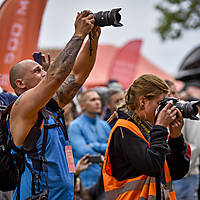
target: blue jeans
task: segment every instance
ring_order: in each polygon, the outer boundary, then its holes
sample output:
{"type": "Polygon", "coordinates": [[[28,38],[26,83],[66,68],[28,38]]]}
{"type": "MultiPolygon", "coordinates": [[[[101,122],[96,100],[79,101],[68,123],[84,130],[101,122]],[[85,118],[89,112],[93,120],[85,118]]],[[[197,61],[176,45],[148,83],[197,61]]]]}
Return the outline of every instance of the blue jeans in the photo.
{"type": "Polygon", "coordinates": [[[199,179],[199,175],[190,175],[187,177],[179,180],[173,181],[173,185],[175,192],[177,200],[198,200],[198,195],[199,179]]]}

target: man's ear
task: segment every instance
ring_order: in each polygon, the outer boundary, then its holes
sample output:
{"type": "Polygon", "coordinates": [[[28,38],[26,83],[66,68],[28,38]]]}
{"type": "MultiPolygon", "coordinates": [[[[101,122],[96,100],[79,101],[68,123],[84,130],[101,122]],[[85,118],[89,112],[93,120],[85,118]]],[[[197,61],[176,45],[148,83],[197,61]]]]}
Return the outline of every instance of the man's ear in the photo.
{"type": "Polygon", "coordinates": [[[17,87],[22,89],[26,87],[23,80],[21,79],[16,79],[16,81],[15,82],[17,87]]]}
{"type": "Polygon", "coordinates": [[[85,111],[85,107],[84,103],[79,103],[80,106],[83,113],[85,111]]]}

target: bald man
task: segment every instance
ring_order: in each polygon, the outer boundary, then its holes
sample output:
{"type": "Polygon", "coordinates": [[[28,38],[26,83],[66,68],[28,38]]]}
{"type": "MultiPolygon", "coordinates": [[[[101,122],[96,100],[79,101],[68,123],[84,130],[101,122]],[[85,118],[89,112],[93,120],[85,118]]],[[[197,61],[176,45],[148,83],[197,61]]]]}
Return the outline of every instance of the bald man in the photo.
{"type": "Polygon", "coordinates": [[[88,76],[93,67],[96,57],[96,52],[98,44],[98,40],[100,35],[100,28],[94,26],[94,17],[88,10],[77,14],[75,22],[75,32],[73,36],[66,46],[56,59],[50,66],[47,72],[44,71],[41,65],[31,60],[24,60],[16,64],[10,71],[10,82],[16,93],[19,96],[12,108],[9,122],[10,132],[15,145],[19,148],[23,148],[27,151],[26,155],[27,165],[21,178],[20,199],[25,199],[46,189],[48,192],[48,199],[73,200],[73,190],[74,186],[73,181],[73,174],[74,170],[73,159],[71,156],[71,152],[67,136],[63,128],[64,124],[57,111],[68,103],[73,98],[88,76]],[[47,162],[44,161],[41,168],[42,147],[44,135],[43,117],[41,121],[41,110],[45,107],[47,117],[49,126],[46,142],[44,158],[47,162]],[[89,55],[90,42],[88,40],[77,58],[79,51],[85,38],[91,31],[92,35],[92,56],[89,55]],[[48,168],[48,177],[44,169],[48,168]],[[53,95],[57,101],[57,103],[52,99],[53,95]],[[40,130],[42,127],[42,133],[40,130]]]}

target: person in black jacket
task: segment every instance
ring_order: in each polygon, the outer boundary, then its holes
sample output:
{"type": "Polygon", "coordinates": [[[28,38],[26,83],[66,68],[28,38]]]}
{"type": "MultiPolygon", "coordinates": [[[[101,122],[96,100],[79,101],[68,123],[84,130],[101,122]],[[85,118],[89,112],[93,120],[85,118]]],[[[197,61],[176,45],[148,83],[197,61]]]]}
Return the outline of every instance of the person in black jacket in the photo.
{"type": "Polygon", "coordinates": [[[189,168],[190,157],[187,153],[187,146],[181,133],[183,122],[182,113],[170,102],[159,112],[155,121],[156,111],[160,102],[167,96],[169,89],[165,82],[156,76],[151,74],[144,74],[135,80],[127,91],[125,98],[125,104],[117,109],[117,114],[113,114],[109,120],[113,128],[111,132],[105,157],[103,172],[105,190],[109,199],[121,199],[130,200],[141,198],[148,199],[150,198],[159,200],[162,199],[176,199],[172,186],[172,180],[179,179],[183,177],[187,172],[189,168]]]}

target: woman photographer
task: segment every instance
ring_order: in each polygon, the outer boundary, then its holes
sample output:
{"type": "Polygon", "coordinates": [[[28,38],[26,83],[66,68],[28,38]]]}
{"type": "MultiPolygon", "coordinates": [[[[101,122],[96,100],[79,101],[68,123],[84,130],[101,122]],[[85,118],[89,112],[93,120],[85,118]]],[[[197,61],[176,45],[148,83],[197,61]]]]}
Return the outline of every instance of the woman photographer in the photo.
{"type": "Polygon", "coordinates": [[[129,200],[140,199],[154,199],[158,200],[165,199],[176,199],[172,186],[172,180],[179,179],[183,177],[187,172],[189,168],[190,157],[187,153],[187,146],[184,141],[181,131],[183,124],[183,119],[180,111],[170,102],[158,113],[155,121],[156,110],[160,101],[166,97],[169,91],[168,87],[165,82],[156,76],[151,74],[145,74],[136,79],[127,91],[125,98],[125,102],[110,119],[110,123],[113,127],[111,131],[105,158],[103,173],[105,191],[108,199],[112,200],[117,199],[129,200]],[[169,135],[167,127],[169,129],[170,135],[169,135]]]}

